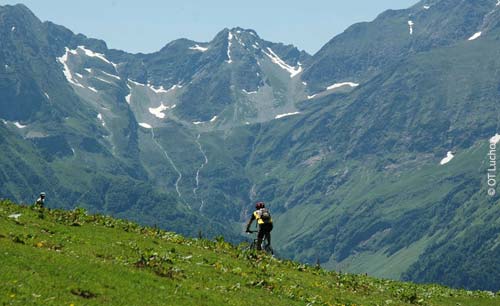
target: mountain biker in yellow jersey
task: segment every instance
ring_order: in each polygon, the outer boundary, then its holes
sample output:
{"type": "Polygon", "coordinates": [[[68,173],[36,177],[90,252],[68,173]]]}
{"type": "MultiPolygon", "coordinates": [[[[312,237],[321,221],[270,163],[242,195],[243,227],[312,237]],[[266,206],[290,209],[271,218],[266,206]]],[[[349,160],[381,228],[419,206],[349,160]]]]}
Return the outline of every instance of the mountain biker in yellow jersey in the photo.
{"type": "Polygon", "coordinates": [[[257,242],[257,250],[262,250],[261,245],[264,238],[267,240],[269,245],[271,244],[271,232],[273,228],[273,222],[269,210],[265,206],[265,202],[257,202],[255,208],[256,210],[253,212],[251,217],[247,224],[246,232],[251,232],[250,227],[254,220],[256,220],[259,228],[257,236],[258,241],[257,242]]]}

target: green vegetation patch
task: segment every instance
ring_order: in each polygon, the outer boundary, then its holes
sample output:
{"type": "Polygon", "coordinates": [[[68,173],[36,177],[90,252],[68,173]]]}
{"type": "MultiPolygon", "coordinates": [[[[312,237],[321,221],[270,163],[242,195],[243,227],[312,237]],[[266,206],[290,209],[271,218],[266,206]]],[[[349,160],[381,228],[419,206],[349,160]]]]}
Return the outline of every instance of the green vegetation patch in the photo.
{"type": "Polygon", "coordinates": [[[245,243],[235,247],[220,237],[214,240],[188,239],[177,234],[101,215],[88,215],[84,209],[76,209],[71,211],[38,209],[16,205],[8,201],[0,201],[0,302],[5,305],[260,305],[264,304],[279,305],[498,305],[500,297],[489,292],[455,290],[435,285],[418,285],[355,275],[325,271],[321,268],[304,265],[245,250],[245,243]]]}

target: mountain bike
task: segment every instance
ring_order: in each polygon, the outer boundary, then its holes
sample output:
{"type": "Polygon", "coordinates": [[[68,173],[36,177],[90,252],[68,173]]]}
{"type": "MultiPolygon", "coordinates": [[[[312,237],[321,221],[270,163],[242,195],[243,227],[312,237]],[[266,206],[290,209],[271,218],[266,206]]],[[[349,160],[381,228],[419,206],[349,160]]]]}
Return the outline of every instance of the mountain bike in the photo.
{"type": "MultiPolygon", "coordinates": [[[[263,238],[262,242],[261,249],[262,250],[267,253],[271,255],[274,255],[274,251],[271,245],[270,240],[270,236],[265,235],[263,238]]],[[[250,250],[257,250],[258,239],[256,235],[251,243],[247,249],[250,250]]],[[[249,231],[247,233],[252,234],[256,234],[259,232],[257,231],[249,231]]]]}

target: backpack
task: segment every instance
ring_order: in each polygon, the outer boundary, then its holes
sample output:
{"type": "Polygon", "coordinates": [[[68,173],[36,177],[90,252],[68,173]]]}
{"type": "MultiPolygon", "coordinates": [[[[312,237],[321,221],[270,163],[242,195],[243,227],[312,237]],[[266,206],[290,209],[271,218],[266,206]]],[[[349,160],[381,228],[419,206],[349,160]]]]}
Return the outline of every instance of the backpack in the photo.
{"type": "Polygon", "coordinates": [[[268,209],[267,208],[264,208],[260,209],[260,219],[265,223],[271,223],[271,215],[268,209]]]}

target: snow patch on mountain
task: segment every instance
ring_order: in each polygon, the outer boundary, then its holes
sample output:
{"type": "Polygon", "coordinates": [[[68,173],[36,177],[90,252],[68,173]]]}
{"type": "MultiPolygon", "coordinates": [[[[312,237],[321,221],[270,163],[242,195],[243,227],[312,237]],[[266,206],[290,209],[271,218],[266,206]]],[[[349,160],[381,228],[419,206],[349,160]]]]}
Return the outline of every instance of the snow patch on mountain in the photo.
{"type": "Polygon", "coordinates": [[[264,54],[268,56],[271,60],[271,61],[290,73],[290,78],[294,77],[302,72],[302,67],[299,62],[299,67],[297,68],[290,66],[277,55],[274,53],[272,49],[268,47],[267,49],[269,53],[263,50],[264,54]]]}
{"type": "MultiPolygon", "coordinates": [[[[500,134],[497,133],[497,134],[490,139],[490,143],[495,145],[499,143],[500,141],[500,134]]],[[[499,0],[499,4],[500,2],[500,0],[499,0]]]]}
{"type": "Polygon", "coordinates": [[[309,95],[308,94],[307,99],[312,99],[316,97],[317,96],[319,95],[317,94],[312,94],[314,95],[309,95]]]}
{"type": "Polygon", "coordinates": [[[132,94],[130,92],[125,98],[126,101],[130,106],[131,102],[131,98],[132,94]]]}
{"type": "Polygon", "coordinates": [[[207,47],[203,47],[198,45],[197,43],[196,45],[195,45],[191,47],[188,48],[191,50],[199,51],[201,52],[205,52],[209,49],[207,47]]]}
{"type": "Polygon", "coordinates": [[[111,65],[116,69],[117,67],[118,66],[114,63],[108,60],[104,55],[105,54],[98,53],[86,48],[85,46],[78,46],[77,48],[81,50],[85,53],[86,56],[90,57],[94,57],[99,59],[111,65]]]}
{"type": "Polygon", "coordinates": [[[481,36],[482,34],[481,30],[480,32],[478,32],[471,36],[468,40],[471,41],[475,40],[481,36]]]}
{"type": "Polygon", "coordinates": [[[84,71],[85,69],[88,73],[92,73],[92,69],[90,68],[85,68],[84,71]]]}
{"type": "Polygon", "coordinates": [[[228,34],[228,43],[227,54],[228,60],[226,62],[230,64],[233,62],[231,56],[231,51],[233,35],[230,30],[230,32],[228,34]]]}
{"type": "Polygon", "coordinates": [[[63,66],[63,72],[68,82],[76,86],[84,88],[84,86],[76,81],[73,77],[70,69],[68,65],[69,54],[73,54],[75,55],[78,53],[74,50],[70,50],[69,48],[65,47],[65,54],[62,56],[57,58],[57,61],[61,63],[63,66]]]}
{"type": "Polygon", "coordinates": [[[242,93],[243,92],[248,95],[256,94],[258,92],[256,91],[248,91],[244,89],[242,89],[242,93]]]}
{"type": "Polygon", "coordinates": [[[414,22],[411,20],[409,20],[408,23],[410,35],[413,35],[413,30],[414,22]]]}
{"type": "Polygon", "coordinates": [[[150,124],[146,123],[138,123],[139,125],[140,126],[147,129],[152,129],[152,126],[150,124]]]}
{"type": "Polygon", "coordinates": [[[192,122],[192,124],[197,125],[199,125],[204,124],[208,122],[212,123],[216,121],[218,118],[218,116],[216,115],[214,116],[208,121],[207,122],[203,121],[196,121],[192,122]]]}
{"type": "Polygon", "coordinates": [[[155,108],[149,108],[149,112],[155,116],[160,119],[164,119],[166,115],[167,114],[163,113],[164,111],[169,109],[171,107],[165,106],[162,102],[161,105],[159,107],[155,108]]]}
{"type": "Polygon", "coordinates": [[[107,76],[114,78],[118,80],[122,80],[121,79],[119,76],[105,72],[106,71],[100,71],[107,76]]]}
{"type": "Polygon", "coordinates": [[[280,119],[286,117],[300,114],[300,112],[290,112],[292,113],[288,113],[277,115],[276,114],[275,119],[280,119]]]}
{"type": "Polygon", "coordinates": [[[447,154],[447,156],[441,160],[440,165],[444,165],[448,163],[455,157],[452,151],[449,151],[447,154]]]}
{"type": "Polygon", "coordinates": [[[15,121],[17,122],[14,122],[14,124],[17,128],[22,129],[26,128],[27,126],[28,125],[23,125],[19,122],[15,121]]]}
{"type": "Polygon", "coordinates": [[[100,112],[97,116],[97,117],[101,122],[102,126],[105,127],[106,125],[106,124],[101,113],[100,112]]]}
{"type": "Polygon", "coordinates": [[[13,26],[12,25],[11,32],[13,32],[17,29],[15,28],[17,27],[13,26]]]}
{"type": "Polygon", "coordinates": [[[93,87],[89,86],[88,89],[96,93],[98,93],[98,90],[93,87]]]}
{"type": "Polygon", "coordinates": [[[423,7],[425,10],[429,10],[431,6],[427,5],[425,5],[423,7]]]}
{"type": "Polygon", "coordinates": [[[137,86],[145,86],[147,85],[131,80],[132,79],[128,79],[128,83],[129,82],[137,86]]]}
{"type": "Polygon", "coordinates": [[[158,87],[154,87],[152,84],[148,83],[148,87],[157,94],[166,93],[168,93],[178,88],[182,88],[183,86],[179,84],[174,85],[170,88],[167,90],[162,86],[158,87]]]}
{"type": "Polygon", "coordinates": [[[359,85],[358,83],[350,82],[345,82],[341,83],[336,83],[331,85],[327,87],[327,90],[331,90],[346,86],[353,87],[358,87],[359,85]]]}
{"type": "Polygon", "coordinates": [[[46,93],[48,92],[44,92],[45,97],[49,100],[50,100],[50,96],[46,93]]]}

